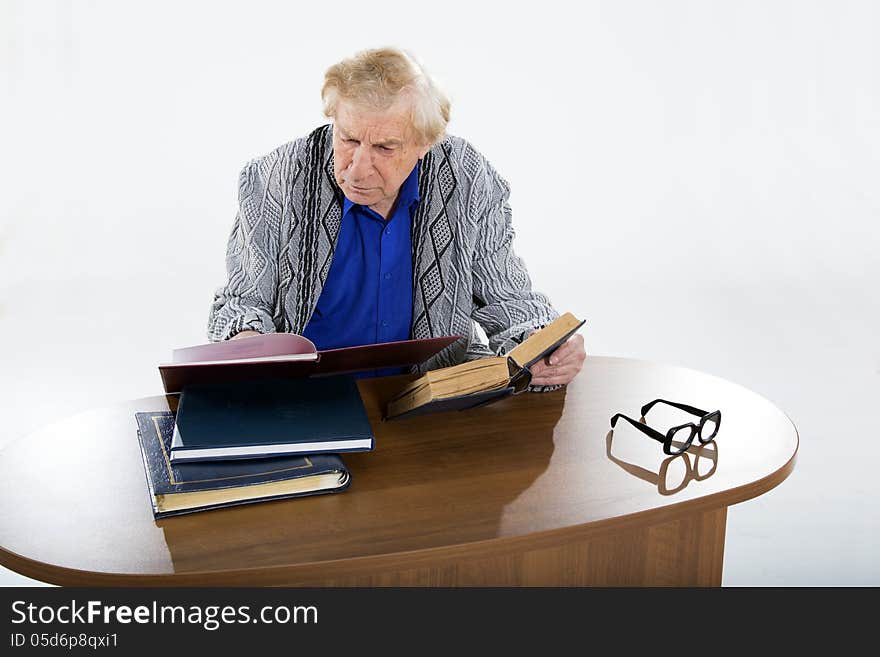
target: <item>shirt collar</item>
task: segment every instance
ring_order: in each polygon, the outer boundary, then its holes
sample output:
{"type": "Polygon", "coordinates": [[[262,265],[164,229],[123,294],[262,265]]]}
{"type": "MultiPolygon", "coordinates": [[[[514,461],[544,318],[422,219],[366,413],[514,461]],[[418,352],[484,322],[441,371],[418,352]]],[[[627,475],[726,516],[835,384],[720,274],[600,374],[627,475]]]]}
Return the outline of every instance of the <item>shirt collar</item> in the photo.
{"type": "MultiPolygon", "coordinates": [[[[399,191],[399,197],[397,201],[397,207],[403,207],[410,208],[420,200],[418,180],[420,166],[418,161],[414,168],[402,184],[399,191]]],[[[350,200],[347,196],[344,196],[343,205],[343,215],[347,214],[356,204],[350,200]]]]}

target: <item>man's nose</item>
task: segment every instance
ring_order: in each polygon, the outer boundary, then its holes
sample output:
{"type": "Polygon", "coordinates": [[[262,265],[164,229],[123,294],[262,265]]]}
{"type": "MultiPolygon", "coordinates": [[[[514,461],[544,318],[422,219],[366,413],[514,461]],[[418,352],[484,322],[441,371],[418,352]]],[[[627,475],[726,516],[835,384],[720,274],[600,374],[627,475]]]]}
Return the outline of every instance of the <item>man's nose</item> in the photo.
{"type": "Polygon", "coordinates": [[[371,154],[369,148],[363,144],[359,144],[356,148],[353,155],[350,169],[351,177],[355,180],[361,180],[369,175],[372,168],[371,154]]]}

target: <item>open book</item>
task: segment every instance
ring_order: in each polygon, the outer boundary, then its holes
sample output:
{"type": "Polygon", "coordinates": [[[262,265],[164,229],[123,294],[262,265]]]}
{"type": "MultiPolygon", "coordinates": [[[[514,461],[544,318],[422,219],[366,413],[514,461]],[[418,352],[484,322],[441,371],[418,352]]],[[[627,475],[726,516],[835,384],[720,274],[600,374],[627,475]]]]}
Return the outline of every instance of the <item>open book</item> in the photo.
{"type": "Polygon", "coordinates": [[[294,378],[358,372],[369,370],[408,366],[421,363],[462,336],[447,336],[320,350],[308,339],[300,335],[289,333],[271,333],[232,340],[174,349],[171,362],[159,364],[159,370],[166,393],[178,393],[189,384],[227,383],[268,378],[294,378]]]}
{"type": "Polygon", "coordinates": [[[530,366],[552,352],[574,334],[585,322],[576,318],[570,313],[566,313],[522,342],[505,356],[490,357],[427,372],[405,386],[388,404],[385,418],[390,419],[417,414],[450,410],[461,410],[491,402],[511,394],[515,394],[526,389],[531,381],[530,366]]]}

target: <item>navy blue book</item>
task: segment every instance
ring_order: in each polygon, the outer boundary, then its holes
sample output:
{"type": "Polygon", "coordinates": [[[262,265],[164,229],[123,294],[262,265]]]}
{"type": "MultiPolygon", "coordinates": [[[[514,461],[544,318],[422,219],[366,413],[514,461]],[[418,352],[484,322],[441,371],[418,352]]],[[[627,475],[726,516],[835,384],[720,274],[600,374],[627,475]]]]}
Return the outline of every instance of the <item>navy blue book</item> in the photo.
{"type": "Polygon", "coordinates": [[[183,387],[178,406],[176,424],[171,446],[171,462],[176,463],[196,461],[262,458],[289,455],[370,451],[374,445],[373,433],[355,380],[350,375],[317,378],[277,379],[189,385],[183,387]]]}
{"type": "Polygon", "coordinates": [[[199,463],[171,464],[169,454],[175,418],[171,411],[158,412],[139,412],[135,414],[138,427],[138,435],[154,516],[157,518],[256,502],[343,491],[350,485],[350,473],[341,458],[334,454],[199,463]]]}

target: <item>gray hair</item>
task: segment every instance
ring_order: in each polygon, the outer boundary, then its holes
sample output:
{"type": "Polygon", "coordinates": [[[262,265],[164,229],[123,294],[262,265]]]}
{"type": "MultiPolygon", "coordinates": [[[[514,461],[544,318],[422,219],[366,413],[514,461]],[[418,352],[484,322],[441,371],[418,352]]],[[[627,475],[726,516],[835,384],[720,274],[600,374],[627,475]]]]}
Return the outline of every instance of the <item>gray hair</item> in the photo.
{"type": "Polygon", "coordinates": [[[362,51],[332,66],[326,71],[322,94],[325,115],[331,118],[335,117],[338,101],[342,98],[379,110],[387,109],[402,95],[411,94],[413,99],[412,108],[412,124],[422,144],[433,145],[443,137],[450,115],[450,101],[411,54],[395,48],[381,48],[362,51]]]}

